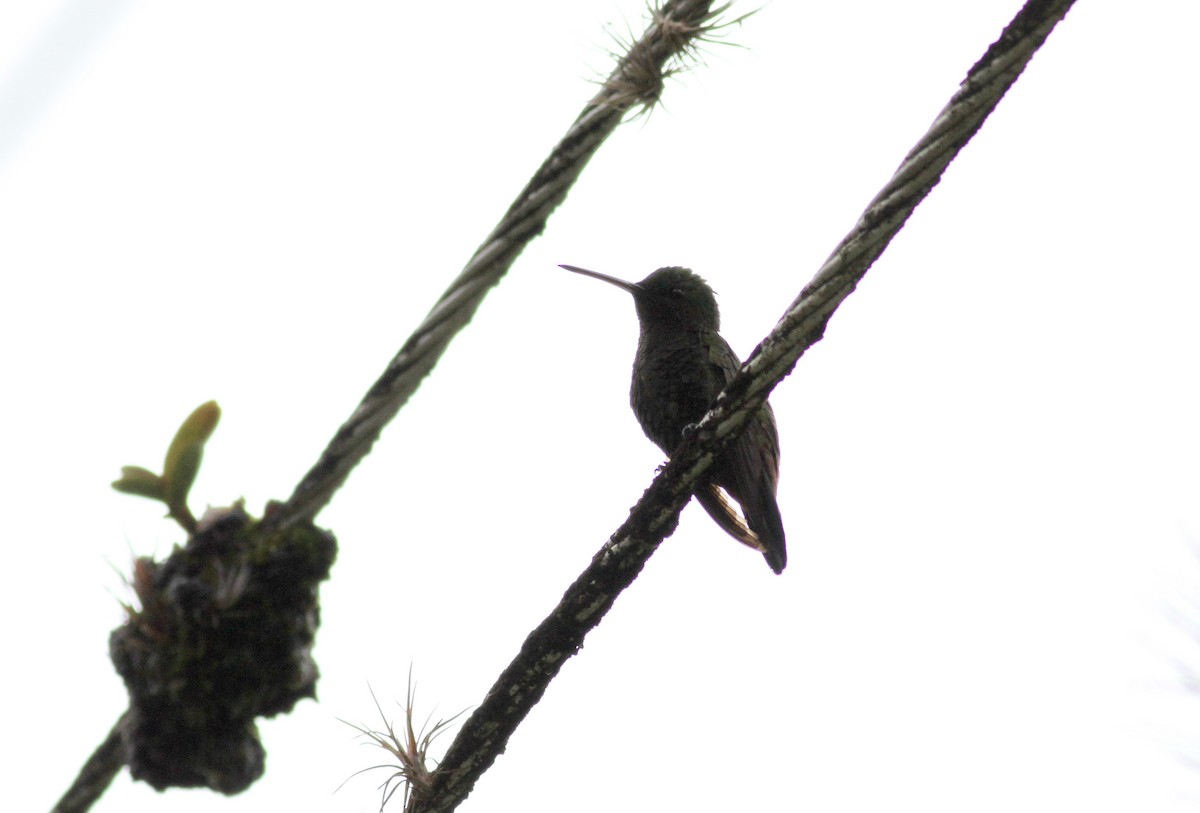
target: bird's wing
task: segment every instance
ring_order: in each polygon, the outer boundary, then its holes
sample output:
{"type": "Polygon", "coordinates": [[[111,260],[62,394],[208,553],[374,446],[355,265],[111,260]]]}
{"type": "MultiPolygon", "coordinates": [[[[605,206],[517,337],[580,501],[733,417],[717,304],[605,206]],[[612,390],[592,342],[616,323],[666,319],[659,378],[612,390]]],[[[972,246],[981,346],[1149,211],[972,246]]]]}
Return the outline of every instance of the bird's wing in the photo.
{"type": "MultiPolygon", "coordinates": [[[[773,570],[778,573],[786,566],[786,547],[785,534],[776,499],[779,459],[779,441],[773,412],[769,404],[764,403],[762,409],[753,417],[741,436],[714,463],[711,482],[721,487],[740,506],[744,521],[739,517],[739,524],[754,537],[754,543],[748,542],[713,512],[719,507],[701,502],[722,528],[736,538],[763,552],[773,570]]],[[[741,368],[740,362],[727,343],[719,335],[709,342],[709,367],[718,390],[728,384],[741,368]]]]}
{"type": "MultiPolygon", "coordinates": [[[[755,424],[748,426],[740,438],[726,453],[737,465],[730,467],[740,473],[768,477],[772,495],[776,490],[780,455],[777,429],[773,411],[769,403],[765,403],[755,419],[755,424]]],[[[714,332],[707,344],[709,351],[709,367],[713,399],[740,372],[741,362],[726,341],[714,332]]],[[[738,501],[756,483],[746,482],[730,483],[730,494],[738,501]]]]}

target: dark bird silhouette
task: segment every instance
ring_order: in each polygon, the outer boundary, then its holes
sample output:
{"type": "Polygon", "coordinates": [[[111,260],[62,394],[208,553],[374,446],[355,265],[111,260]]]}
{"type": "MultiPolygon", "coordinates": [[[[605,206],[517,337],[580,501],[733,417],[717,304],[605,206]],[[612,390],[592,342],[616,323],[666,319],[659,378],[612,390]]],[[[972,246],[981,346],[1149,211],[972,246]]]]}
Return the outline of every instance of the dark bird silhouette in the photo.
{"type": "MultiPolygon", "coordinates": [[[[646,435],[669,456],[678,446],[687,427],[698,422],[742,365],[726,341],[719,334],[719,311],[713,291],[702,278],[684,267],[659,268],[637,284],[569,265],[561,265],[567,270],[602,280],[632,293],[640,324],[640,336],[632,374],[631,406],[646,435]]],[[[708,469],[706,482],[696,490],[696,498],[722,529],[739,541],[762,552],[773,572],[781,573],[786,564],[785,534],[776,500],[779,454],[776,424],[771,406],[766,403],[740,437],[708,469]],[[726,494],[741,506],[744,521],[726,498],[726,494]]]]}

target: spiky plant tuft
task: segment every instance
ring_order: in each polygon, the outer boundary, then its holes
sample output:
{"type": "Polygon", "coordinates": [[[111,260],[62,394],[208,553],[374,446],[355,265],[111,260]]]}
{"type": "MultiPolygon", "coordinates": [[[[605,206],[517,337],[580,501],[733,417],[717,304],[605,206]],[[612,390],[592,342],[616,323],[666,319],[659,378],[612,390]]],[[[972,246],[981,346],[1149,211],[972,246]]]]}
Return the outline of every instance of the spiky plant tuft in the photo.
{"type": "Polygon", "coordinates": [[[731,6],[730,2],[700,14],[677,9],[671,4],[650,4],[648,12],[653,24],[654,35],[635,40],[631,31],[627,36],[614,33],[613,37],[616,47],[609,52],[618,63],[618,68],[603,84],[609,95],[604,103],[625,111],[639,106],[638,116],[647,113],[660,103],[666,79],[686,69],[686,60],[701,60],[700,44],[732,44],[723,39],[726,29],[739,24],[756,12],[752,11],[731,20],[721,19],[731,6]]]}
{"type": "Polygon", "coordinates": [[[369,740],[369,744],[381,748],[394,758],[396,762],[371,766],[356,772],[353,776],[379,769],[388,769],[393,772],[381,783],[381,812],[397,791],[403,788],[403,810],[409,810],[431,791],[434,762],[428,755],[434,741],[450,727],[465,711],[461,711],[452,717],[438,721],[431,726],[432,712],[418,730],[414,723],[415,691],[410,668],[406,702],[402,707],[404,714],[403,724],[399,732],[385,714],[373,690],[371,695],[383,723],[382,731],[343,721],[369,740]]]}

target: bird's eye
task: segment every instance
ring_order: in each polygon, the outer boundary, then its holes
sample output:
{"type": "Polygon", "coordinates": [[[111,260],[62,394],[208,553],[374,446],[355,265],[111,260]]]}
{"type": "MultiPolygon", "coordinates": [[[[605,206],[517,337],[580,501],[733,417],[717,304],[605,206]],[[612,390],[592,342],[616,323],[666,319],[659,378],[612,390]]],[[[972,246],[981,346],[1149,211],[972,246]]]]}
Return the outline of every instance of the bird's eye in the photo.
{"type": "Polygon", "coordinates": [[[682,289],[675,288],[671,292],[672,296],[679,297],[681,298],[684,295],[682,289]]]}

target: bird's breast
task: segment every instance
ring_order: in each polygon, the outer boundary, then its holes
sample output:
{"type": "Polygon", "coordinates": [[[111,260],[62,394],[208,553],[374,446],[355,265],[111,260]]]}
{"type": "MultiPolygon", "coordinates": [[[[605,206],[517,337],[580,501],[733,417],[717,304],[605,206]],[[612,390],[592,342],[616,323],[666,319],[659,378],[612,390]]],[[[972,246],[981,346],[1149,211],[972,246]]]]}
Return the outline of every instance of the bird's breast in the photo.
{"type": "Polygon", "coordinates": [[[640,339],[632,376],[631,405],[646,435],[668,454],[679,444],[685,427],[700,420],[725,382],[715,375],[705,335],[698,331],[644,332],[640,339]]]}

